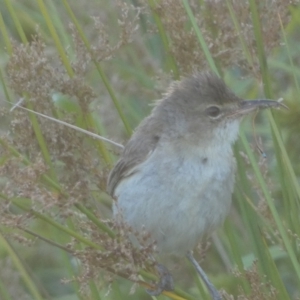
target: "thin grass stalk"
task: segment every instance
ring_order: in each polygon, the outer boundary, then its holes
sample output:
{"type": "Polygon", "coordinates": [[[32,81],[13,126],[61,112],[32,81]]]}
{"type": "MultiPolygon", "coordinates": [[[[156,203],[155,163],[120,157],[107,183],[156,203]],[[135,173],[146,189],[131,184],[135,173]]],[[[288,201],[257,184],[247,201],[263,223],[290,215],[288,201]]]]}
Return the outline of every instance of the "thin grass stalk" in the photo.
{"type": "MultiPolygon", "coordinates": [[[[175,287],[173,292],[165,291],[162,293],[172,299],[179,300],[185,300],[183,299],[190,300],[195,300],[197,299],[181,289],[177,287],[175,287]]],[[[145,278],[152,281],[157,281],[158,278],[154,274],[147,272],[143,270],[140,270],[139,274],[140,274],[142,278],[145,278]]],[[[143,281],[139,283],[143,286],[146,288],[149,288],[149,285],[143,281]]]]}
{"type": "MultiPolygon", "coordinates": [[[[93,63],[94,63],[98,72],[114,104],[126,130],[128,136],[130,136],[132,132],[132,130],[124,114],[117,98],[115,95],[114,91],[109,82],[101,66],[98,62],[93,59],[93,63]]],[[[64,5],[67,12],[75,26],[78,32],[78,33],[86,47],[89,52],[91,48],[91,47],[89,42],[86,37],[71,8],[66,0],[61,0],[64,5]]]]}
{"type": "MultiPolygon", "coordinates": [[[[50,155],[44,138],[39,125],[37,118],[34,114],[30,113],[29,114],[29,118],[36,136],[36,138],[44,158],[44,159],[49,167],[51,176],[55,181],[56,179],[56,175],[52,164],[50,155]]],[[[16,15],[13,7],[9,1],[5,0],[8,9],[11,15],[16,27],[21,39],[24,44],[28,44],[27,38],[19,21],[19,20],[16,15]]],[[[29,109],[32,109],[32,104],[28,101],[26,101],[26,104],[29,109]]],[[[10,41],[8,41],[7,48],[11,50],[13,48],[10,46],[10,41]]],[[[27,100],[28,99],[28,95],[24,92],[24,96],[27,100]]],[[[9,54],[12,55],[11,51],[9,54]]]]}
{"type": "Polygon", "coordinates": [[[56,29],[56,31],[58,34],[63,45],[68,48],[68,55],[71,55],[72,58],[74,54],[74,50],[72,47],[67,47],[73,42],[63,23],[59,17],[59,13],[54,3],[56,1],[51,0],[46,2],[49,8],[50,13],[48,14],[51,16],[52,22],[56,29]]]}
{"type": "Polygon", "coordinates": [[[74,76],[74,72],[68,58],[62,45],[60,41],[59,37],[51,19],[48,12],[43,0],[36,0],[40,9],[41,12],[45,20],[55,45],[68,74],[71,78],[74,76]]]}
{"type": "MultiPolygon", "coordinates": [[[[299,82],[297,78],[296,71],[297,71],[294,63],[293,62],[292,55],[290,50],[289,43],[286,36],[285,30],[283,26],[282,21],[279,14],[278,13],[278,18],[280,23],[281,31],[284,41],[285,48],[287,51],[287,55],[292,69],[292,73],[294,80],[296,88],[299,94],[300,91],[299,82]]],[[[299,70],[298,71],[299,73],[299,70]]]]}
{"type": "Polygon", "coordinates": [[[0,81],[2,85],[5,97],[6,98],[8,102],[12,103],[10,94],[9,93],[6,81],[3,75],[1,68],[0,69],[0,81]]]}
{"type": "Polygon", "coordinates": [[[237,34],[238,32],[238,37],[244,53],[246,59],[249,65],[253,66],[254,65],[252,57],[250,51],[248,50],[246,42],[243,35],[241,31],[240,25],[237,19],[231,3],[230,0],[226,0],[226,2],[230,15],[230,16],[235,27],[237,34]]]}
{"type": "MultiPolygon", "coordinates": [[[[92,221],[93,221],[96,226],[99,226],[99,229],[104,231],[110,236],[114,235],[113,234],[111,230],[94,216],[91,212],[82,205],[80,204],[76,204],[75,207],[83,213],[92,221]]],[[[68,198],[68,193],[63,190],[59,185],[48,176],[44,174],[41,177],[42,181],[43,181],[49,186],[54,189],[62,195],[63,197],[68,198]]],[[[15,149],[11,146],[6,143],[1,139],[0,140],[0,144],[8,149],[14,156],[22,158],[22,162],[26,165],[30,165],[31,162],[28,159],[23,156],[15,149]]]]}
{"type": "MultiPolygon", "coordinates": [[[[56,175],[52,165],[51,158],[47,148],[46,143],[40,128],[39,125],[37,118],[35,114],[29,112],[28,116],[30,120],[37,140],[44,158],[50,170],[50,175],[54,181],[55,179],[56,181],[56,175]]],[[[28,109],[32,110],[33,109],[32,105],[28,99],[28,95],[24,94],[25,98],[27,99],[26,104],[28,109]]],[[[8,96],[8,93],[5,82],[2,80],[0,81],[3,83],[3,87],[5,87],[6,93],[8,96]]],[[[9,102],[10,97],[6,98],[9,102]]],[[[1,79],[2,79],[2,75],[1,74],[1,79]]]]}
{"type": "MultiPolygon", "coordinates": [[[[74,267],[71,262],[70,257],[65,251],[60,251],[62,257],[63,263],[64,266],[68,273],[70,278],[74,277],[74,274],[76,274],[76,271],[74,267]]],[[[72,285],[74,288],[76,295],[79,300],[86,300],[86,297],[81,294],[83,293],[80,293],[80,286],[78,282],[73,280],[72,285]]]]}
{"type": "Polygon", "coordinates": [[[300,204],[300,185],[298,181],[297,177],[292,166],[292,164],[289,158],[285,147],[277,126],[271,112],[267,111],[267,112],[272,130],[272,135],[273,133],[276,141],[277,141],[279,150],[283,160],[284,165],[285,164],[288,171],[287,174],[291,179],[292,184],[291,185],[295,191],[297,195],[297,196],[294,201],[298,201],[298,204],[300,204]]]}
{"type": "Polygon", "coordinates": [[[10,38],[8,34],[7,29],[4,22],[3,17],[1,13],[1,10],[0,12],[0,31],[1,31],[5,46],[6,46],[8,54],[9,53],[13,52],[12,51],[12,46],[10,40],[10,38]]]}
{"type": "MultiPolygon", "coordinates": [[[[71,258],[69,252],[65,251],[65,249],[58,249],[61,256],[62,262],[63,260],[63,265],[65,269],[69,275],[69,278],[73,278],[77,272],[76,268],[77,266],[72,263],[72,259],[76,259],[77,260],[75,257],[71,258]]],[[[50,234],[52,240],[59,244],[63,244],[61,243],[65,241],[65,239],[60,233],[62,232],[59,230],[57,231],[52,229],[54,228],[50,225],[51,229],[50,234]]],[[[71,284],[73,287],[75,291],[76,295],[79,300],[85,300],[85,298],[80,291],[80,285],[75,279],[71,284]]],[[[69,223],[68,222],[69,229],[70,227],[73,231],[75,227],[71,228],[71,227],[69,223]]],[[[79,266],[79,261],[78,264],[79,266]]]]}
{"type": "Polygon", "coordinates": [[[269,59],[268,60],[269,66],[277,70],[287,74],[288,75],[294,76],[294,73],[298,78],[300,75],[300,70],[299,70],[295,68],[294,70],[289,66],[284,63],[281,61],[277,59],[273,59],[271,58],[269,59]]]}
{"type": "Polygon", "coordinates": [[[124,296],[121,290],[120,291],[120,287],[118,283],[117,282],[113,282],[112,284],[113,298],[114,299],[123,299],[124,297],[124,296]]]}
{"type": "MultiPolygon", "coordinates": [[[[283,225],[280,219],[276,209],[263,179],[254,159],[253,160],[252,153],[248,152],[248,156],[251,156],[250,160],[253,161],[253,166],[268,204],[282,238],[290,258],[293,266],[296,272],[298,281],[300,281],[300,270],[295,253],[293,249],[283,225]]],[[[254,0],[249,0],[251,13],[253,22],[255,39],[256,39],[258,53],[264,86],[266,96],[270,98],[271,94],[270,81],[268,73],[267,63],[264,51],[263,42],[261,31],[261,25],[259,19],[258,13],[258,9],[254,0]]],[[[289,168],[290,174],[297,190],[298,184],[295,177],[294,171],[291,166],[284,146],[277,127],[270,111],[268,115],[270,121],[275,144],[275,150],[277,153],[277,160],[279,160],[279,151],[276,150],[280,148],[280,154],[285,158],[289,168]]],[[[244,137],[243,142],[247,148],[244,137]]]]}
{"type": "MultiPolygon", "coordinates": [[[[64,49],[61,43],[52,21],[48,13],[45,5],[43,1],[44,0],[37,0],[38,3],[43,16],[45,20],[52,37],[55,43],[56,47],[69,76],[72,78],[74,75],[74,73],[68,58],[65,53],[64,49]]],[[[111,162],[111,159],[109,154],[106,148],[103,144],[102,142],[98,141],[98,144],[99,148],[97,147],[102,155],[104,159],[107,163],[111,162]]],[[[86,121],[87,119],[89,124],[93,120],[89,117],[91,116],[86,116],[86,121]]]]}
{"type": "Polygon", "coordinates": [[[22,26],[18,17],[15,12],[15,10],[12,4],[12,1],[10,0],[4,0],[5,3],[9,12],[16,27],[18,33],[22,42],[22,43],[26,44],[28,43],[27,38],[22,26]]]}
{"type": "Polygon", "coordinates": [[[264,84],[264,90],[266,94],[266,96],[271,98],[271,89],[270,78],[269,78],[267,62],[264,50],[264,46],[261,29],[261,25],[258,12],[258,8],[256,4],[255,0],[249,0],[251,14],[254,33],[255,38],[257,47],[259,61],[260,65],[260,69],[264,84]]]}
{"type": "MultiPolygon", "coordinates": [[[[50,154],[48,150],[47,144],[45,140],[36,116],[34,113],[28,112],[28,115],[34,132],[38,143],[42,153],[44,159],[49,169],[49,173],[51,178],[56,182],[57,182],[57,178],[55,170],[53,166],[50,154]]],[[[28,95],[26,95],[26,99],[27,99],[26,103],[26,107],[31,110],[33,110],[33,106],[31,102],[27,100],[29,99],[28,95]]]]}
{"type": "MultiPolygon", "coordinates": [[[[272,98],[272,95],[269,75],[268,72],[268,67],[263,45],[263,40],[261,30],[261,25],[259,19],[257,6],[255,0],[249,0],[250,6],[253,22],[255,39],[257,44],[258,55],[260,63],[261,70],[264,87],[264,91],[267,98],[272,98]]],[[[275,139],[277,142],[280,150],[280,154],[283,156],[285,164],[287,165],[289,172],[289,176],[290,176],[297,193],[298,197],[298,201],[300,201],[300,186],[291,164],[290,160],[288,156],[284,145],[278,129],[272,114],[269,110],[267,113],[275,139]]]]}
{"type": "Polygon", "coordinates": [[[270,249],[267,244],[264,238],[262,240],[263,244],[264,243],[266,251],[267,262],[270,270],[272,270],[271,275],[272,277],[272,281],[278,293],[278,299],[290,299],[290,297],[284,284],[282,280],[277,267],[270,253],[270,249]]]}
{"type": "MultiPolygon", "coordinates": [[[[94,249],[102,251],[103,250],[101,246],[92,242],[88,239],[85,238],[70,228],[74,228],[71,221],[71,225],[68,221],[68,227],[63,226],[52,219],[36,211],[31,209],[31,207],[17,201],[19,199],[13,199],[12,202],[15,206],[23,210],[23,211],[30,212],[32,215],[45,222],[62,232],[66,233],[69,236],[71,236],[83,244],[94,249]]],[[[168,295],[171,299],[178,300],[193,300],[195,299],[179,289],[175,289],[174,293],[165,291],[164,294],[168,295]]],[[[139,272],[145,277],[151,279],[157,279],[154,275],[144,271],[139,272]]],[[[0,193],[0,197],[1,197],[7,200],[6,196],[0,193]]],[[[122,274],[116,274],[127,279],[129,279],[125,276],[122,276],[122,274]]]]}
{"type": "MultiPolygon", "coordinates": [[[[264,84],[264,90],[267,97],[271,98],[270,77],[269,79],[267,62],[264,50],[261,30],[261,26],[258,14],[258,9],[255,0],[249,0],[250,6],[254,27],[254,33],[257,45],[258,54],[261,68],[262,76],[264,84]]],[[[277,127],[274,120],[271,112],[268,112],[268,116],[271,123],[272,130],[272,134],[274,138],[275,147],[274,147],[277,158],[277,161],[280,161],[280,154],[285,156],[289,162],[286,152],[285,147],[284,147],[277,127]],[[279,154],[279,147],[282,152],[279,154]]],[[[283,169],[284,168],[280,168],[281,174],[284,174],[283,169]]],[[[294,173],[291,167],[292,178],[294,173]]],[[[298,185],[296,181],[296,187],[298,185]]],[[[299,279],[299,273],[297,272],[299,279]]],[[[272,212],[275,211],[271,209],[272,212]]]]}
{"type": "MultiPolygon", "coordinates": [[[[246,222],[246,226],[249,233],[251,240],[251,245],[253,248],[254,254],[257,260],[259,271],[261,275],[261,280],[265,281],[264,277],[267,276],[267,280],[270,280],[272,284],[275,288],[279,287],[280,294],[284,294],[286,296],[283,298],[278,299],[289,299],[288,294],[287,296],[286,290],[281,288],[282,284],[278,285],[278,278],[277,276],[278,272],[275,265],[270,265],[268,258],[269,258],[269,251],[267,246],[262,239],[261,228],[255,219],[256,219],[256,214],[252,210],[247,207],[247,202],[245,202],[241,193],[242,192],[237,192],[237,198],[238,198],[244,222],[246,222]]],[[[279,278],[280,282],[282,280],[279,278]]]]}
{"type": "Polygon", "coordinates": [[[43,300],[43,298],[40,294],[38,290],[36,285],[29,275],[15,251],[3,235],[1,231],[0,232],[0,244],[4,247],[6,251],[9,255],[20,275],[25,285],[32,296],[34,300],[43,300]]]}
{"type": "Polygon", "coordinates": [[[267,274],[268,278],[272,283],[274,287],[279,287],[279,293],[288,297],[283,299],[289,299],[289,298],[284,287],[282,290],[282,283],[278,285],[278,280],[282,281],[280,278],[278,279],[278,272],[274,265],[271,265],[268,263],[269,259],[269,250],[266,244],[264,243],[261,232],[261,226],[259,222],[257,222],[257,214],[248,203],[245,198],[251,191],[245,172],[243,172],[241,168],[242,164],[241,160],[240,155],[237,155],[238,166],[239,170],[238,175],[239,173],[236,192],[236,197],[239,201],[239,205],[243,218],[242,218],[246,225],[247,230],[251,239],[251,245],[253,248],[254,254],[257,259],[258,266],[261,274],[263,275],[267,274]],[[244,187],[242,192],[240,187],[244,187]]]}
{"type": "Polygon", "coordinates": [[[195,32],[199,42],[205,55],[207,61],[212,71],[218,75],[219,77],[220,75],[219,71],[214,61],[212,56],[206,43],[199,27],[198,26],[192,11],[187,0],[182,0],[184,7],[189,18],[193,28],[195,32]]]}
{"type": "Polygon", "coordinates": [[[288,236],[279,216],[264,179],[260,171],[256,161],[252,152],[249,148],[249,146],[244,135],[243,132],[240,136],[243,145],[249,158],[255,174],[259,183],[265,198],[267,202],[273,216],[274,220],[282,238],[292,263],[297,275],[297,279],[300,284],[300,267],[298,263],[296,255],[294,252],[290,242],[288,236]]]}
{"type": "Polygon", "coordinates": [[[89,283],[89,288],[91,292],[92,299],[95,300],[101,300],[102,298],[99,293],[96,285],[94,281],[90,280],[89,283]]]}
{"type": "MultiPolygon", "coordinates": [[[[241,240],[237,241],[237,234],[234,232],[236,231],[230,221],[226,221],[224,225],[226,233],[227,238],[229,242],[230,247],[232,254],[231,256],[238,269],[241,273],[241,274],[245,275],[245,270],[242,259],[243,255],[242,250],[240,246],[241,240]]],[[[241,276],[243,277],[239,280],[244,291],[247,295],[250,291],[250,287],[248,282],[245,277],[246,276],[241,276]]]]}
{"type": "Polygon", "coordinates": [[[256,215],[248,206],[247,202],[244,201],[244,192],[239,189],[236,193],[238,201],[239,199],[239,204],[243,217],[243,221],[245,222],[247,230],[251,239],[251,244],[254,255],[257,259],[260,272],[262,274],[270,276],[271,269],[270,271],[266,262],[265,251],[264,246],[261,241],[261,234],[260,227],[256,219],[256,215]]]}
{"type": "Polygon", "coordinates": [[[105,232],[112,238],[116,237],[115,236],[115,233],[102,222],[88,209],[83,205],[79,203],[74,205],[76,206],[76,208],[86,215],[90,221],[91,220],[95,225],[97,225],[99,229],[105,232]]]}
{"type": "MultiPolygon", "coordinates": [[[[101,154],[104,160],[108,165],[112,165],[113,161],[112,162],[112,157],[105,144],[105,143],[99,140],[93,140],[93,142],[95,145],[99,155],[101,154]]],[[[95,124],[95,122],[92,114],[90,113],[86,113],[88,114],[84,114],[84,119],[88,128],[98,129],[97,128],[97,126],[95,124]]]]}
{"type": "MultiPolygon", "coordinates": [[[[280,182],[283,182],[282,187],[282,191],[284,195],[284,200],[286,211],[286,218],[289,219],[289,225],[299,236],[300,232],[300,222],[298,214],[299,203],[300,202],[296,203],[295,199],[297,199],[297,193],[298,192],[294,193],[294,186],[290,184],[290,176],[285,176],[280,171],[279,174],[281,179],[280,182]]],[[[290,63],[292,72],[291,72],[294,79],[295,85],[298,92],[300,91],[297,77],[297,73],[299,73],[294,64],[293,61],[289,45],[283,25],[279,13],[278,17],[280,24],[281,30],[284,41],[285,47],[287,51],[287,55],[290,63]]],[[[280,159],[280,163],[284,164],[284,162],[280,159]]],[[[296,181],[294,179],[294,183],[298,186],[296,181]]],[[[290,171],[286,170],[287,174],[290,171]]]]}
{"type": "MultiPolygon", "coordinates": [[[[66,233],[66,234],[75,238],[79,241],[87,246],[91,247],[98,250],[104,250],[101,246],[94,243],[88,239],[85,238],[76,232],[54,221],[53,219],[34,210],[33,210],[22,203],[18,202],[20,201],[12,200],[13,204],[17,207],[21,209],[26,212],[29,212],[36,217],[41,220],[60,230],[62,232],[66,233]]],[[[3,197],[2,193],[0,196],[3,197]]]]}
{"type": "MultiPolygon", "coordinates": [[[[19,153],[15,148],[8,144],[7,143],[7,142],[2,139],[0,139],[0,144],[4,147],[8,149],[15,157],[18,157],[22,159],[22,163],[26,165],[27,166],[31,164],[31,162],[24,156],[19,153]]],[[[46,175],[42,175],[42,179],[46,182],[53,188],[55,189],[63,195],[65,195],[66,196],[59,185],[48,176],[46,175]]]]}
{"type": "Polygon", "coordinates": [[[0,280],[0,298],[4,300],[13,300],[9,294],[9,292],[7,290],[6,284],[2,282],[1,278],[0,280]]]}
{"type": "MultiPolygon", "coordinates": [[[[279,180],[281,187],[282,198],[280,200],[280,204],[283,208],[282,215],[287,222],[286,227],[295,232],[299,235],[300,233],[299,207],[299,202],[296,201],[297,197],[297,193],[294,187],[291,183],[291,179],[289,175],[289,172],[286,165],[283,160],[282,156],[278,152],[279,146],[274,136],[273,139],[277,145],[275,149],[276,151],[277,162],[279,166],[279,170],[283,170],[283,172],[278,172],[279,180]]],[[[294,250],[296,254],[296,249],[294,249],[294,250]]]]}
{"type": "Polygon", "coordinates": [[[174,75],[174,79],[179,79],[180,76],[177,64],[172,54],[169,44],[169,40],[167,34],[165,30],[162,22],[159,16],[156,12],[155,10],[156,4],[154,0],[148,0],[149,7],[151,8],[153,18],[158,30],[166,55],[166,61],[167,69],[172,71],[174,75]]]}

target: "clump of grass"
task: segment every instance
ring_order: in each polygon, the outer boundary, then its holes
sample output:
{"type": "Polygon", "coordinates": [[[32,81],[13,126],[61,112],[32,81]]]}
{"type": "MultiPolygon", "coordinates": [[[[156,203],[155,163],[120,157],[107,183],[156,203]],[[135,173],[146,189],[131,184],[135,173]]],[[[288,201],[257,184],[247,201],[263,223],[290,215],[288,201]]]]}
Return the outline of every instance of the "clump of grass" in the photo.
{"type": "MultiPolygon", "coordinates": [[[[201,28],[201,32],[211,55],[220,69],[230,67],[238,67],[242,74],[254,75],[259,79],[260,66],[250,10],[250,2],[230,1],[189,1],[192,10],[198,27],[201,28]]],[[[159,2],[151,1],[143,1],[145,5],[149,3],[152,11],[159,19],[163,26],[160,31],[161,35],[165,34],[168,39],[167,49],[169,53],[174,59],[181,75],[190,74],[195,70],[204,69],[209,67],[205,54],[199,46],[199,41],[196,33],[190,24],[190,19],[186,12],[184,1],[178,1],[164,0],[159,2]]],[[[290,17],[288,6],[292,6],[298,4],[298,0],[293,2],[284,0],[278,1],[260,1],[258,14],[260,19],[265,51],[268,53],[272,52],[274,48],[278,46],[281,40],[279,17],[284,25],[288,24],[290,17]]]]}
{"type": "MultiPolygon", "coordinates": [[[[30,16],[25,3],[22,11],[34,21],[43,20],[38,33],[28,41],[19,18],[14,18],[15,14],[21,14],[20,6],[5,3],[17,29],[21,42],[11,42],[9,38],[3,39],[9,58],[5,68],[1,69],[0,78],[7,101],[15,102],[21,99],[24,107],[100,134],[113,133],[120,139],[126,139],[131,131],[132,118],[141,119],[144,106],[153,94],[155,78],[178,78],[200,69],[211,68],[225,77],[234,90],[240,86],[237,75],[258,80],[248,80],[242,90],[243,96],[256,97],[262,82],[266,85],[271,77],[266,63],[275,56],[282,40],[280,27],[291,23],[297,29],[298,16],[297,1],[237,1],[149,1],[139,1],[139,6],[111,0],[113,6],[97,14],[97,4],[88,4],[94,16],[86,16],[81,3],[69,4],[65,1],[46,7],[43,1],[38,1],[38,7],[31,8],[38,14],[30,16]],[[72,25],[64,27],[62,20],[47,17],[56,15],[67,19],[72,25]],[[63,47],[64,41],[70,41],[67,50],[63,47]],[[128,92],[131,99],[123,99],[128,92]]],[[[155,279],[154,270],[155,244],[150,244],[147,232],[136,233],[120,220],[111,221],[111,199],[106,193],[106,181],[108,173],[120,149],[24,110],[8,107],[0,112],[10,120],[0,132],[0,183],[1,187],[0,216],[1,228],[0,235],[7,260],[14,265],[5,268],[17,270],[26,286],[27,293],[21,288],[14,290],[30,294],[35,299],[42,299],[42,295],[55,292],[39,287],[44,286],[27,272],[21,259],[23,249],[37,249],[40,243],[63,250],[51,258],[58,265],[62,265],[69,273],[58,276],[73,284],[72,297],[98,299],[108,291],[103,286],[117,276],[126,279],[113,285],[107,298],[124,300],[124,292],[119,292],[118,287],[130,290],[126,282],[149,286],[144,280],[155,279]],[[137,236],[142,247],[132,247],[128,234],[137,236]],[[75,268],[63,253],[67,253],[79,261],[75,268]]],[[[217,286],[225,290],[223,295],[225,299],[293,299],[299,294],[300,273],[296,258],[299,254],[299,189],[291,160],[282,150],[282,140],[273,118],[269,115],[273,132],[266,130],[266,124],[259,119],[256,135],[263,136],[259,146],[268,154],[267,159],[257,155],[255,145],[250,147],[243,132],[235,150],[239,168],[232,216],[226,223],[206,255],[204,266],[217,286]],[[229,280],[227,269],[235,269],[236,276],[229,280]],[[284,278],[293,278],[289,292],[287,288],[289,282],[284,278]],[[273,134],[273,144],[268,143],[273,134]]],[[[165,293],[172,299],[210,298],[195,277],[193,283],[176,282],[187,292],[178,289],[173,293],[165,293]]],[[[15,297],[7,283],[10,279],[0,274],[0,297],[11,299],[15,297]]],[[[8,38],[7,28],[0,21],[0,29],[8,38]]],[[[292,130],[287,133],[291,141],[297,133],[292,130]]],[[[244,132],[252,133],[252,126],[245,126],[244,132]]],[[[284,70],[278,68],[277,73],[284,74],[284,70]]],[[[138,299],[138,292],[130,297],[138,299]]],[[[20,277],[14,284],[20,286],[20,277]]]]}

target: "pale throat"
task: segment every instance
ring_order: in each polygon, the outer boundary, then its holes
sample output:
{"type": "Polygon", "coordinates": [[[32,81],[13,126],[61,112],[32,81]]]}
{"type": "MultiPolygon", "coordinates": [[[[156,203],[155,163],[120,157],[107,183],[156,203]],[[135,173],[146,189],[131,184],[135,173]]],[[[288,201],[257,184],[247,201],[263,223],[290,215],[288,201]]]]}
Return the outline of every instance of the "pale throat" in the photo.
{"type": "Polygon", "coordinates": [[[239,134],[240,121],[242,120],[238,119],[233,119],[231,120],[226,120],[221,124],[213,130],[213,132],[211,140],[209,144],[209,148],[213,148],[209,150],[211,150],[215,149],[216,152],[222,152],[224,147],[232,147],[232,146],[237,139],[239,134]]]}
{"type": "Polygon", "coordinates": [[[232,155],[232,147],[234,143],[237,139],[239,134],[240,119],[233,119],[231,120],[226,120],[213,129],[209,137],[207,138],[205,143],[201,140],[199,140],[195,150],[198,152],[201,148],[200,152],[204,153],[211,158],[216,157],[218,161],[219,159],[225,156],[232,155]]]}

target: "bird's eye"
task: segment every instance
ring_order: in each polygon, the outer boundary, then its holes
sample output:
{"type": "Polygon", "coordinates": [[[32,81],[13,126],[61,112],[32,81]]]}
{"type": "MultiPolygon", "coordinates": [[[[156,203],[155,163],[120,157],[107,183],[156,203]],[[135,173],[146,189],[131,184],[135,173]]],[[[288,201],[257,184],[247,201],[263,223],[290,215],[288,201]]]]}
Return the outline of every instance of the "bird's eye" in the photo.
{"type": "Polygon", "coordinates": [[[205,111],[208,116],[212,118],[218,118],[221,114],[220,108],[217,106],[209,106],[205,111]]]}

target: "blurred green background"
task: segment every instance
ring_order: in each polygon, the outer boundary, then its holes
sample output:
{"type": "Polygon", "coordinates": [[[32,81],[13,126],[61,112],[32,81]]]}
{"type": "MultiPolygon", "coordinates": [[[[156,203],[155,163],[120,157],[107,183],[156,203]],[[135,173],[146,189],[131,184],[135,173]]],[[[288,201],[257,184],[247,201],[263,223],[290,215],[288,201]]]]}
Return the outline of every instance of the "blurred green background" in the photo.
{"type": "MultiPolygon", "coordinates": [[[[172,81],[201,70],[210,70],[219,74],[236,94],[245,99],[262,98],[283,99],[289,110],[265,112],[244,121],[239,140],[235,146],[238,170],[231,214],[221,229],[198,251],[197,258],[212,281],[222,293],[224,299],[300,299],[300,208],[299,160],[300,156],[300,105],[299,90],[300,68],[300,9],[298,1],[264,1],[202,0],[196,1],[162,0],[102,1],[0,0],[0,104],[0,300],[21,299],[150,299],[138,280],[151,282],[156,273],[142,264],[147,262],[147,252],[135,253],[128,245],[123,249],[124,237],[111,222],[111,199],[106,193],[106,177],[122,149],[16,107],[10,110],[19,101],[26,108],[96,133],[119,143],[124,144],[140,121],[148,115],[156,100],[160,99],[172,81]]],[[[183,259],[172,262],[176,291],[157,297],[161,299],[210,299],[209,295],[187,262],[183,259]]]]}

